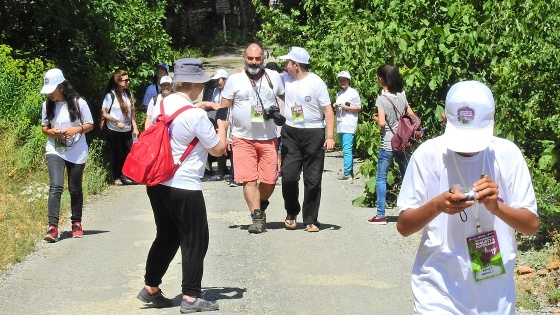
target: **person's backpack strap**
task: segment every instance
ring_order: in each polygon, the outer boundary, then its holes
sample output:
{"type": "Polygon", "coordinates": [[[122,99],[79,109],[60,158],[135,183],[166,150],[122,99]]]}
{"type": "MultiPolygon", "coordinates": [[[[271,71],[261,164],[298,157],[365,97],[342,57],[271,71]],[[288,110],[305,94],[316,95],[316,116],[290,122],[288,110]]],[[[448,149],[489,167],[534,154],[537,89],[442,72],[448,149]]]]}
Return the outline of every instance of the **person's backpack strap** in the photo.
{"type": "MultiPolygon", "coordinates": [[[[165,118],[165,115],[163,103],[164,100],[163,97],[160,103],[160,114],[165,121],[166,125],[168,125],[180,114],[189,109],[195,108],[193,106],[189,105],[184,106],[179,109],[168,118],[165,118]]],[[[196,136],[189,144],[187,148],[181,157],[178,164],[182,164],[186,158],[194,148],[199,141],[199,140],[196,136]]]]}
{"type": "MultiPolygon", "coordinates": [[[[388,96],[384,95],[383,95],[390,103],[393,107],[395,112],[397,115],[397,123],[400,119],[400,117],[405,114],[408,106],[405,107],[403,114],[400,113],[394,104],[388,96]]],[[[388,124],[390,131],[394,134],[392,135],[397,135],[397,137],[401,138],[400,136],[396,134],[389,123],[387,121],[387,126],[388,124]]]]}
{"type": "Polygon", "coordinates": [[[113,104],[114,104],[115,96],[114,92],[111,90],[110,89],[109,93],[111,97],[111,104],[108,110],[108,114],[110,114],[113,104]]]}

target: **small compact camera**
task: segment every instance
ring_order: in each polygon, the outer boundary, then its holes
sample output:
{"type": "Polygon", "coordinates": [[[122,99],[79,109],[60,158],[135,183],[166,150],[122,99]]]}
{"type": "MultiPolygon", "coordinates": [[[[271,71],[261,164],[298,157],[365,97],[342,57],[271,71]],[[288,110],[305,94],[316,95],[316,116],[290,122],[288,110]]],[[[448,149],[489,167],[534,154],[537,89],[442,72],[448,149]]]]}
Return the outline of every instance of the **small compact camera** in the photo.
{"type": "Polygon", "coordinates": [[[280,109],[276,106],[270,106],[269,108],[265,108],[264,111],[263,115],[264,119],[268,121],[272,118],[274,122],[277,126],[282,126],[285,124],[286,118],[280,114],[280,109]]]}
{"type": "Polygon", "coordinates": [[[465,195],[467,196],[463,199],[459,201],[464,201],[462,202],[468,201],[475,200],[475,194],[477,193],[473,192],[466,192],[465,195]]]}

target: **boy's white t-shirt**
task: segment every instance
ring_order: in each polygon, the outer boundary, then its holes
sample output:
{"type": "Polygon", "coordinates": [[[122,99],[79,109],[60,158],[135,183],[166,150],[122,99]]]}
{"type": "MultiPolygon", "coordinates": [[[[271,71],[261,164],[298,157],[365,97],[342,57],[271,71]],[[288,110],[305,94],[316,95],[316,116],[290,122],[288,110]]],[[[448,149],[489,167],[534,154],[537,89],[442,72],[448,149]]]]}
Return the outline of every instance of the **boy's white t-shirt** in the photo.
{"type": "MultiPolygon", "coordinates": [[[[337,133],[349,133],[354,134],[356,130],[358,122],[358,112],[354,112],[346,110],[342,110],[339,106],[336,109],[336,113],[337,133]]],[[[340,90],[337,94],[335,104],[344,104],[348,101],[352,107],[354,106],[361,107],[361,102],[360,97],[357,91],[353,87],[349,87],[345,90],[340,90]]]]}
{"type": "Polygon", "coordinates": [[[258,83],[257,81],[254,87],[245,72],[236,73],[230,76],[221,92],[222,98],[232,100],[230,113],[231,121],[233,122],[232,135],[241,138],[251,140],[267,140],[276,138],[276,125],[272,119],[266,120],[263,119],[259,122],[251,121],[251,107],[257,104],[260,105],[266,109],[276,105],[276,96],[284,94],[284,86],[279,74],[275,71],[264,69],[269,76],[272,86],[272,90],[264,74],[258,83]]]}
{"type": "MultiPolygon", "coordinates": [[[[462,221],[460,215],[440,214],[424,227],[412,274],[412,288],[415,301],[415,313],[419,314],[448,312],[456,314],[515,314],[515,285],[513,275],[517,250],[515,231],[503,221],[486,210],[483,204],[478,204],[478,213],[483,233],[495,229],[506,273],[477,283],[474,279],[466,238],[477,234],[473,211],[473,207],[466,209],[466,222],[462,221]]],[[[529,170],[519,149],[512,142],[493,136],[490,147],[473,157],[462,157],[448,150],[441,136],[424,142],[414,153],[409,163],[398,198],[397,204],[399,212],[417,208],[455,185],[462,185],[453,158],[455,154],[460,171],[469,189],[485,173],[498,184],[499,190],[498,196],[503,199],[504,203],[514,208],[526,208],[537,215],[537,206],[529,170]]]]}
{"type": "Polygon", "coordinates": [[[325,128],[323,106],[331,106],[330,98],[328,92],[327,86],[321,78],[310,71],[307,76],[299,80],[297,80],[287,73],[283,73],[281,76],[285,86],[285,107],[284,111],[286,119],[286,124],[292,127],[301,128],[325,128]],[[295,124],[292,115],[292,109],[297,104],[301,104],[305,120],[295,124]]]}
{"type": "MultiPolygon", "coordinates": [[[[53,119],[50,121],[46,119],[46,102],[43,103],[42,108],[42,126],[49,126],[50,123],[50,128],[61,129],[66,129],[70,127],[79,126],[87,123],[89,124],[93,124],[93,119],[88,104],[83,98],[78,99],[79,113],[77,113],[82,115],[82,121],[79,117],[73,122],[71,121],[66,101],[62,102],[55,102],[54,115],[53,119]]],[[[55,141],[53,137],[48,137],[46,145],[46,154],[54,154],[69,162],[77,164],[82,164],[86,163],[88,156],[88,147],[85,135],[80,133],[75,135],[74,134],[74,139],[68,139],[67,144],[73,143],[72,145],[63,149],[57,149],[55,145],[55,141]]]]}
{"type": "MultiPolygon", "coordinates": [[[[200,180],[203,176],[208,154],[207,150],[216,146],[220,140],[216,132],[205,111],[199,108],[191,108],[177,116],[170,125],[169,129],[171,140],[171,146],[174,160],[178,161],[194,138],[196,137],[200,140],[178,169],[172,179],[162,183],[162,185],[189,190],[202,190],[200,180]]],[[[184,106],[189,105],[193,106],[193,103],[180,95],[184,93],[174,93],[164,98],[164,110],[167,117],[171,116],[175,111],[184,106]]],[[[160,112],[159,105],[153,109],[152,121],[153,123],[160,112]]]]}

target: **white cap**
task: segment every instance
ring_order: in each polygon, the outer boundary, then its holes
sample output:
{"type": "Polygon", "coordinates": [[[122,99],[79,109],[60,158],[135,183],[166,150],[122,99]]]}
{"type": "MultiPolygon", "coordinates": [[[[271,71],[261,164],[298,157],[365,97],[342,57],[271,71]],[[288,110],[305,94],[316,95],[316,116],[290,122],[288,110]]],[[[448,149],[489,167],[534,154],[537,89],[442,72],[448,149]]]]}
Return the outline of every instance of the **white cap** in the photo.
{"type": "Polygon", "coordinates": [[[346,71],[342,71],[338,73],[337,78],[348,78],[346,79],[351,80],[351,76],[350,76],[349,72],[346,71]]]}
{"type": "Polygon", "coordinates": [[[447,95],[445,103],[445,113],[447,120],[444,138],[449,150],[456,152],[467,153],[481,152],[488,147],[493,135],[495,105],[492,93],[486,85],[477,81],[463,81],[453,85],[447,95]]]}
{"type": "Polygon", "coordinates": [[[53,92],[59,84],[65,81],[65,79],[61,70],[56,68],[55,68],[48,70],[44,76],[44,84],[40,92],[42,94],[49,94],[53,92]]]}
{"type": "Polygon", "coordinates": [[[159,84],[162,85],[163,83],[167,83],[171,84],[172,82],[172,78],[168,76],[165,76],[161,77],[159,84]]]}
{"type": "Polygon", "coordinates": [[[291,60],[295,62],[305,64],[309,64],[309,61],[310,57],[307,51],[303,48],[294,46],[287,55],[280,56],[279,59],[282,60],[291,60]]]}
{"type": "Polygon", "coordinates": [[[226,80],[229,76],[225,69],[218,69],[214,75],[210,78],[216,80],[222,78],[226,78],[226,80]]]}

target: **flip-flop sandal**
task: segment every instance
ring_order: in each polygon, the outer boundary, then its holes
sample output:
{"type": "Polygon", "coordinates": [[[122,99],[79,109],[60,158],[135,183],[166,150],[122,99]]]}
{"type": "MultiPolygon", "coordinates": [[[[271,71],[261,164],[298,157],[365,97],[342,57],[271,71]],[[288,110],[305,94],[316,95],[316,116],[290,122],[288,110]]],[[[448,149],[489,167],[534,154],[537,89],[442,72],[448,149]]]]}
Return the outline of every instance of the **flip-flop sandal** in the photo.
{"type": "Polygon", "coordinates": [[[284,223],[285,223],[285,228],[289,230],[295,230],[297,228],[297,224],[295,219],[289,220],[291,219],[286,219],[284,223]]]}

